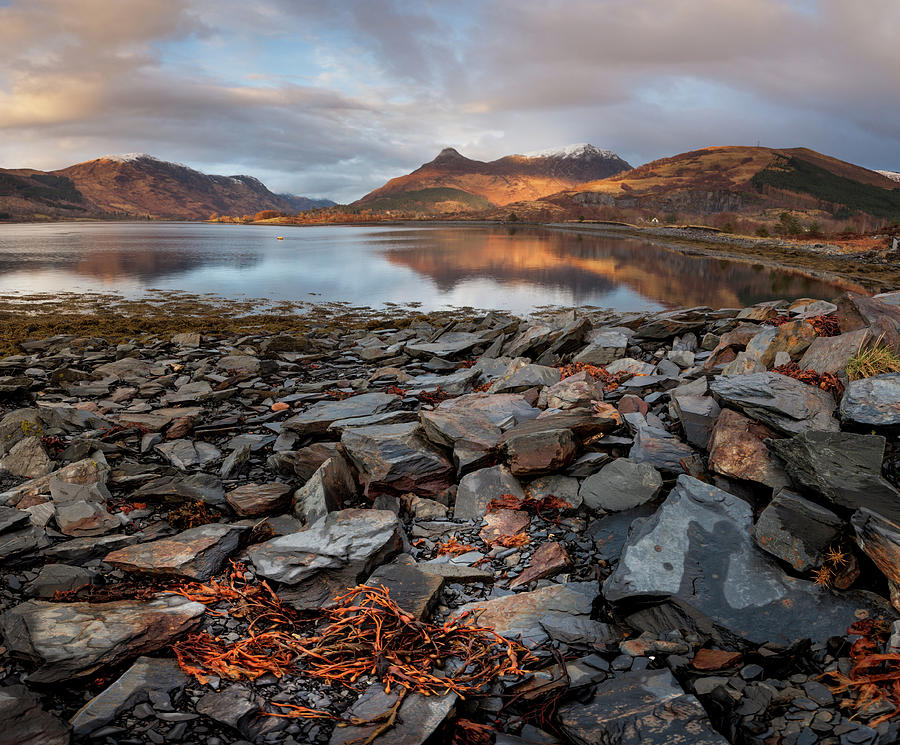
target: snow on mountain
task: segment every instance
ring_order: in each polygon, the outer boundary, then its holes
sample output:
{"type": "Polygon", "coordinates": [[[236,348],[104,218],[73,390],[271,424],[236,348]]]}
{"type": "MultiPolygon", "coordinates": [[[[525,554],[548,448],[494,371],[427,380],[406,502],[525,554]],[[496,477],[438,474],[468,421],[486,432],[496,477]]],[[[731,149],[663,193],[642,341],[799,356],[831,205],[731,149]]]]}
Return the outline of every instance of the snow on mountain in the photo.
{"type": "Polygon", "coordinates": [[[896,182],[900,182],[900,172],[898,172],[887,170],[876,170],[876,172],[896,182]]]}
{"type": "Polygon", "coordinates": [[[531,158],[549,157],[566,158],[575,158],[587,156],[597,156],[607,158],[618,157],[613,151],[598,148],[588,143],[578,143],[555,148],[552,148],[524,153],[523,156],[531,158]]]}

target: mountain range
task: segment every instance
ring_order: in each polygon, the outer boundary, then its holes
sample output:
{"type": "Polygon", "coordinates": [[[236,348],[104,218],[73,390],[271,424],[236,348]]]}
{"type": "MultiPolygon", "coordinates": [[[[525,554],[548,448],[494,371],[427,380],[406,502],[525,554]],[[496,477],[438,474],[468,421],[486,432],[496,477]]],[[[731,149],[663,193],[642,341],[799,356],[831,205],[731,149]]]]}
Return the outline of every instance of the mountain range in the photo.
{"type": "Polygon", "coordinates": [[[486,162],[466,158],[453,148],[444,148],[436,158],[407,175],[394,178],[350,206],[380,211],[401,210],[417,210],[436,213],[460,212],[491,208],[525,200],[534,200],[573,188],[583,183],[605,178],[631,169],[630,165],[614,153],[588,144],[579,144],[553,150],[548,150],[522,155],[512,155],[486,162]]]}
{"type": "MultiPolygon", "coordinates": [[[[545,220],[583,218],[628,220],[676,217],[703,220],[722,212],[774,220],[781,211],[801,211],[811,218],[843,221],[858,214],[883,222],[900,219],[900,174],[890,171],[872,171],[805,148],[715,146],[660,159],[634,168],[614,153],[585,143],[485,161],[470,159],[447,147],[433,160],[407,174],[394,178],[350,205],[302,220],[324,220],[447,217],[506,219],[512,211],[523,219],[545,220]]],[[[188,167],[142,154],[102,157],[54,171],[0,170],[0,219],[144,218],[204,220],[214,214],[245,220],[263,211],[292,215],[335,203],[273,192],[255,177],[207,175],[188,167]]]]}
{"type": "Polygon", "coordinates": [[[231,215],[254,214],[266,209],[291,214],[319,207],[332,206],[335,202],[272,192],[258,179],[244,175],[229,176],[207,175],[181,164],[163,161],[144,153],[102,157],[50,172],[28,169],[0,170],[0,216],[9,219],[59,219],[89,217],[136,217],[156,219],[204,219],[215,213],[231,215]]]}

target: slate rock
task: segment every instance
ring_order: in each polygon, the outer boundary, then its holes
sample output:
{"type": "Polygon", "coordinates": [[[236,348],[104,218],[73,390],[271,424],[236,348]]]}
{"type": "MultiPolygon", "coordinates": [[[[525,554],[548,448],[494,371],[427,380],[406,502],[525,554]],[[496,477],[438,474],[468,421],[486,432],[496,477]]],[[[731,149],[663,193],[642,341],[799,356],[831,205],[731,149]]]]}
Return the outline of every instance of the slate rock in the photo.
{"type": "Polygon", "coordinates": [[[197,702],[195,708],[198,713],[215,721],[226,725],[244,734],[247,730],[246,725],[248,719],[260,709],[260,700],[252,690],[244,685],[237,684],[229,686],[222,691],[210,691],[204,694],[197,702]]]}
{"type": "Polygon", "coordinates": [[[833,415],[835,404],[833,396],[827,392],[778,373],[767,372],[733,376],[719,376],[710,383],[710,390],[721,403],[737,408],[750,417],[758,420],[785,434],[794,434],[808,430],[837,431],[839,426],[833,415]]]}
{"type": "Polygon", "coordinates": [[[583,503],[579,494],[579,483],[577,478],[560,474],[553,474],[539,477],[529,482],[525,488],[525,492],[529,499],[539,500],[543,498],[553,496],[566,502],[573,508],[577,508],[583,503]]]}
{"type": "Polygon", "coordinates": [[[619,332],[610,331],[594,334],[591,338],[591,342],[572,359],[575,361],[600,366],[605,366],[620,358],[624,357],[628,343],[628,337],[619,332]]]}
{"type": "Polygon", "coordinates": [[[563,545],[554,541],[549,541],[538,546],[528,563],[521,573],[510,581],[510,588],[521,586],[537,580],[556,575],[571,565],[571,558],[563,545]]]}
{"type": "Polygon", "coordinates": [[[520,483],[505,466],[494,466],[466,474],[461,480],[458,487],[454,509],[454,517],[458,519],[479,519],[483,517],[491,500],[497,499],[506,494],[510,494],[519,498],[524,498],[525,494],[520,483]]]}
{"type": "Polygon", "coordinates": [[[307,525],[314,523],[329,513],[341,509],[344,503],[349,501],[356,496],[358,491],[355,478],[349,465],[343,456],[337,454],[324,462],[306,483],[293,494],[293,514],[307,525]]]}
{"type": "Polygon", "coordinates": [[[681,309],[673,311],[666,311],[652,316],[644,323],[637,328],[635,332],[637,337],[644,339],[659,340],[666,339],[699,329],[706,323],[707,315],[712,309],[705,307],[696,307],[687,309],[681,309]]]}
{"type": "Polygon", "coordinates": [[[401,398],[396,395],[376,392],[362,394],[338,401],[320,401],[301,413],[285,421],[282,426],[301,435],[324,434],[330,425],[338,420],[368,416],[384,412],[401,398]]]}
{"type": "Polygon", "coordinates": [[[291,486],[280,482],[272,482],[262,484],[251,483],[242,485],[226,493],[225,499],[239,516],[248,517],[284,512],[291,503],[291,486]]]}
{"type": "Polygon", "coordinates": [[[835,300],[838,309],[835,315],[838,321],[841,332],[845,332],[868,327],[875,338],[881,338],[885,344],[900,353],[900,308],[877,299],[868,297],[857,293],[847,292],[835,300]]]}
{"type": "Polygon", "coordinates": [[[104,558],[104,562],[125,571],[162,576],[174,576],[203,581],[210,579],[224,564],[227,558],[237,550],[241,533],[246,529],[242,526],[217,523],[211,523],[186,530],[171,537],[125,547],[111,552],[104,558]]]}
{"type": "Polygon", "coordinates": [[[900,427],[900,373],[889,373],[850,382],[841,401],[840,416],[843,422],[863,427],[892,428],[900,427]]]}
{"type": "Polygon", "coordinates": [[[776,327],[765,327],[748,342],[746,349],[747,354],[757,358],[765,368],[769,368],[773,365],[777,352],[785,352],[795,359],[806,350],[817,336],[815,329],[804,320],[797,320],[788,322],[776,327]]]}
{"type": "Polygon", "coordinates": [[[298,450],[292,454],[292,470],[303,481],[309,480],[322,464],[330,458],[339,454],[339,443],[333,442],[323,442],[311,444],[298,450]]]}
{"type": "Polygon", "coordinates": [[[465,332],[449,332],[443,334],[435,342],[421,342],[407,343],[404,350],[411,356],[419,358],[435,357],[446,358],[456,357],[472,349],[485,341],[480,334],[465,332]]]}
{"type": "Polygon", "coordinates": [[[103,668],[119,664],[131,658],[167,647],[174,639],[198,625],[205,611],[205,606],[178,596],[167,595],[147,602],[128,600],[100,603],[53,603],[42,601],[27,601],[0,615],[0,630],[11,654],[38,665],[26,678],[31,682],[41,684],[52,683],[90,675],[103,668]]]}
{"type": "Polygon", "coordinates": [[[871,346],[872,334],[868,327],[830,337],[815,337],[798,364],[801,369],[811,369],[820,374],[825,373],[841,376],[844,372],[851,358],[859,352],[871,346]]]}
{"type": "Polygon", "coordinates": [[[175,501],[181,501],[186,499],[200,501],[215,507],[225,504],[225,491],[219,478],[215,475],[202,473],[195,473],[190,475],[176,476],[165,476],[151,481],[135,490],[132,495],[134,499],[163,499],[175,501]]]}
{"type": "Polygon", "coordinates": [[[825,552],[838,537],[842,529],[843,521],[831,511],[783,488],[761,513],[753,529],[753,537],[759,547],[791,565],[796,571],[806,573],[822,565],[825,552]]]}
{"type": "Polygon", "coordinates": [[[552,640],[562,644],[605,645],[619,642],[620,634],[608,624],[592,620],[583,616],[554,616],[543,618],[540,622],[542,627],[552,640]]]}
{"type": "Polygon", "coordinates": [[[36,408],[22,408],[11,411],[0,419],[0,455],[5,455],[19,441],[30,436],[40,437],[44,433],[45,425],[36,408]]]}
{"type": "Polygon", "coordinates": [[[154,448],[159,452],[175,467],[181,470],[187,470],[194,467],[203,468],[221,458],[222,454],[220,450],[212,444],[200,441],[194,441],[186,439],[176,439],[158,445],[154,448]]]}
{"type": "Polygon", "coordinates": [[[417,423],[405,424],[377,425],[346,430],[341,437],[342,448],[359,472],[367,495],[375,496],[383,492],[396,493],[414,492],[422,496],[433,496],[447,489],[452,483],[453,467],[449,460],[426,439],[417,423]]]}
{"type": "Polygon", "coordinates": [[[188,682],[188,677],[181,669],[174,659],[139,657],[120,677],[87,703],[72,717],[71,722],[74,734],[80,737],[87,736],[115,720],[119,715],[148,700],[150,692],[159,692],[170,695],[181,691],[188,682]]]}
{"type": "Polygon", "coordinates": [[[493,599],[465,604],[451,614],[456,617],[468,611],[483,610],[478,616],[478,624],[494,629],[498,634],[510,638],[517,638],[521,636],[522,642],[530,646],[540,645],[547,641],[548,635],[541,623],[577,618],[589,618],[593,601],[598,593],[596,582],[580,582],[555,585],[531,591],[493,599]]]}
{"type": "Polygon", "coordinates": [[[582,483],[579,494],[584,504],[590,509],[595,511],[614,512],[628,510],[651,501],[657,497],[662,486],[662,478],[657,470],[648,463],[640,463],[624,458],[617,458],[589,477],[582,483]]]}
{"type": "Polygon", "coordinates": [[[561,706],[558,714],[560,729],[576,745],[607,745],[614,742],[618,745],[727,745],[728,741],[714,730],[703,707],[695,697],[684,692],[668,669],[623,672],[612,679],[599,683],[591,700],[586,704],[575,702],[561,706]]]}
{"type": "Polygon", "coordinates": [[[516,394],[502,394],[472,393],[444,401],[437,407],[438,411],[466,412],[482,414],[496,426],[502,429],[506,429],[526,421],[537,418],[542,411],[532,406],[523,396],[516,394]]]}
{"type": "Polygon", "coordinates": [[[361,579],[377,564],[386,560],[399,551],[402,543],[400,522],[395,514],[387,510],[365,509],[348,509],[330,513],[303,531],[275,538],[250,548],[249,555],[256,571],[264,577],[293,585],[324,570],[336,570],[347,571],[361,579]]]}
{"type": "Polygon", "coordinates": [[[44,710],[38,697],[22,685],[0,685],[0,721],[4,725],[0,730],[0,745],[68,745],[70,741],[69,728],[58,718],[44,710]]]}
{"type": "Polygon", "coordinates": [[[788,577],[772,558],[757,548],[751,538],[753,509],[746,501],[683,474],[661,507],[630,536],[616,569],[603,585],[604,596],[611,602],[672,598],[687,603],[731,633],[757,643],[766,641],[789,642],[802,637],[820,640],[843,634],[860,610],[877,616],[890,612],[876,597],[860,593],[835,594],[813,583],[788,577]]]}
{"type": "Polygon", "coordinates": [[[489,393],[517,393],[536,387],[551,386],[560,381],[561,377],[559,370],[555,367],[533,364],[526,364],[522,366],[517,366],[515,361],[510,365],[510,369],[505,376],[493,382],[488,390],[489,393]]]}
{"type": "MultiPolygon", "coordinates": [[[[453,709],[457,696],[453,693],[435,696],[426,696],[416,693],[408,693],[399,707],[397,721],[394,726],[372,740],[373,745],[421,745],[431,736],[453,709]]],[[[380,683],[373,683],[346,712],[348,716],[362,722],[373,722],[334,728],[329,745],[350,745],[364,742],[375,733],[379,725],[377,718],[396,704],[398,694],[396,688],[388,695],[380,683]]]]}
{"type": "Polygon", "coordinates": [[[678,437],[664,429],[648,424],[647,419],[640,414],[634,413],[625,416],[626,421],[634,433],[634,442],[627,457],[634,462],[648,464],[660,470],[676,473],[683,473],[682,460],[693,456],[694,452],[692,448],[681,441],[678,437]]]}
{"type": "Polygon", "coordinates": [[[690,444],[703,449],[707,449],[712,430],[721,412],[720,407],[712,397],[707,395],[677,395],[673,392],[671,396],[676,415],[681,422],[686,439],[690,444]]]}
{"type": "Polygon", "coordinates": [[[82,567],[63,564],[46,563],[40,570],[37,577],[28,584],[25,589],[25,594],[31,597],[44,598],[52,598],[56,592],[64,592],[78,590],[93,584],[97,572],[82,567]]]}
{"type": "Polygon", "coordinates": [[[575,458],[578,444],[572,431],[568,429],[548,429],[530,432],[520,432],[518,428],[508,433],[502,438],[503,448],[511,473],[517,477],[528,477],[549,473],[567,467],[575,458]]]}
{"type": "Polygon", "coordinates": [[[376,568],[364,583],[371,587],[382,587],[387,590],[391,599],[407,613],[423,621],[436,603],[444,581],[441,577],[421,571],[419,567],[396,563],[392,563],[376,568]]]}
{"type": "Polygon", "coordinates": [[[84,537],[104,535],[121,526],[120,520],[108,512],[103,504],[92,501],[78,500],[64,503],[56,506],[55,519],[61,533],[73,537],[84,537]]]}
{"type": "Polygon", "coordinates": [[[40,437],[31,436],[19,440],[0,461],[0,469],[19,477],[33,479],[49,474],[53,469],[53,465],[42,444],[40,437]]]}
{"type": "Polygon", "coordinates": [[[463,368],[449,374],[430,374],[417,376],[410,379],[405,385],[408,391],[421,391],[432,392],[438,389],[447,394],[455,396],[470,392],[481,375],[479,370],[472,368],[463,368]]]}
{"type": "Polygon", "coordinates": [[[770,453],[764,440],[775,437],[775,433],[765,425],[755,422],[739,413],[732,410],[727,409],[722,411],[713,429],[709,442],[709,467],[713,472],[730,477],[752,481],[774,488],[779,488],[788,484],[789,480],[783,470],[777,457],[770,453]]]}
{"type": "Polygon", "coordinates": [[[603,401],[603,389],[586,371],[570,376],[543,390],[541,394],[541,401],[545,401],[547,408],[565,410],[580,407],[589,407],[593,401],[603,401]]]}
{"type": "Polygon", "coordinates": [[[900,521],[900,492],[881,476],[882,463],[886,441],[881,435],[866,435],[847,432],[824,432],[812,431],[787,439],[770,441],[771,448],[786,464],[786,469],[797,486],[804,487],[822,495],[837,505],[851,509],[868,508],[894,521],[900,521]]]}
{"type": "Polygon", "coordinates": [[[889,581],[892,604],[900,611],[900,525],[868,509],[861,509],[854,514],[851,520],[857,543],[889,581]]]}
{"type": "Polygon", "coordinates": [[[4,507],[0,506],[0,534],[13,530],[24,528],[30,521],[30,514],[24,510],[20,510],[10,507],[4,507]]]}
{"type": "Polygon", "coordinates": [[[147,412],[132,412],[124,411],[117,414],[116,421],[122,426],[137,425],[154,432],[160,432],[177,419],[195,418],[201,414],[203,410],[201,407],[166,407],[147,412]]]}

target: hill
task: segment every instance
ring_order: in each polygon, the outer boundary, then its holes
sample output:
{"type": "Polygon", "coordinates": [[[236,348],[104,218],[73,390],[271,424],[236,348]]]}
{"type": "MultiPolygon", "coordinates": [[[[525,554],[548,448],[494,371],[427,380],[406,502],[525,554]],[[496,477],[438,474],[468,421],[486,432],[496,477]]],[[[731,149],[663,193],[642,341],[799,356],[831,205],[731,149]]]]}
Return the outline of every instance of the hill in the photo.
{"type": "Polygon", "coordinates": [[[183,165],[160,160],[144,153],[121,156],[106,156],[50,172],[30,170],[0,170],[0,216],[10,219],[42,219],[92,217],[136,217],[158,219],[205,219],[214,213],[233,214],[252,214],[265,209],[292,213],[334,204],[328,200],[317,200],[286,194],[275,194],[256,178],[244,175],[230,176],[207,175],[183,165]]]}
{"type": "Polygon", "coordinates": [[[651,162],[627,172],[586,184],[562,194],[550,197],[548,201],[558,205],[606,206],[618,208],[705,215],[721,212],[764,212],[768,209],[797,210],[820,213],[842,219],[856,213],[887,219],[900,218],[900,185],[884,175],[804,148],[774,149],[761,147],[717,146],[689,152],[651,162]]]}
{"type": "Polygon", "coordinates": [[[533,200],[630,169],[630,165],[614,153],[585,144],[523,155],[512,155],[486,162],[466,158],[453,148],[446,148],[433,160],[409,174],[395,178],[358,200],[351,206],[370,209],[382,209],[372,205],[386,205],[399,198],[413,200],[420,210],[439,214],[507,204],[524,200],[533,200]],[[477,199],[476,203],[448,190],[465,193],[477,199]],[[461,204],[467,209],[458,209],[461,204]]]}

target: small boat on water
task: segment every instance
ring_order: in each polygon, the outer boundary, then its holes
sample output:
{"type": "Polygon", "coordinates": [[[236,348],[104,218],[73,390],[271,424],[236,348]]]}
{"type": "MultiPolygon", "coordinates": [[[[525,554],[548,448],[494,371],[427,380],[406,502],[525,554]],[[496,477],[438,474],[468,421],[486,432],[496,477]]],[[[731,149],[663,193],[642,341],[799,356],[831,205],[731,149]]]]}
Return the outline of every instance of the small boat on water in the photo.
{"type": "Polygon", "coordinates": [[[284,237],[282,236],[277,236],[276,239],[279,240],[284,240],[284,237]]]}

